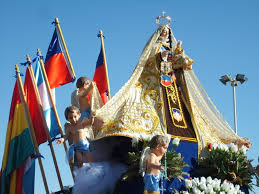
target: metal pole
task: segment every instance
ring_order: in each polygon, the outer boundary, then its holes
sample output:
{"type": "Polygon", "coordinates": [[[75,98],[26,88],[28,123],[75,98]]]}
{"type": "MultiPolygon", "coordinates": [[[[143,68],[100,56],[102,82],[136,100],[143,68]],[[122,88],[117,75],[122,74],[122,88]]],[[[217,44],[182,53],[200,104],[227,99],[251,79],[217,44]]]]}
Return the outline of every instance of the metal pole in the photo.
{"type": "Polygon", "coordinates": [[[237,84],[235,79],[234,82],[231,83],[231,84],[233,88],[233,102],[234,114],[234,118],[235,132],[237,135],[237,121],[236,106],[236,96],[235,87],[237,84]]]}
{"type": "Polygon", "coordinates": [[[242,84],[246,81],[248,80],[245,76],[244,74],[237,74],[235,78],[231,78],[230,75],[227,75],[221,76],[220,82],[221,81],[225,86],[230,80],[231,84],[232,88],[233,86],[233,100],[234,116],[234,124],[236,136],[237,134],[237,121],[236,100],[236,96],[235,87],[238,86],[238,82],[240,82],[242,84]]]}

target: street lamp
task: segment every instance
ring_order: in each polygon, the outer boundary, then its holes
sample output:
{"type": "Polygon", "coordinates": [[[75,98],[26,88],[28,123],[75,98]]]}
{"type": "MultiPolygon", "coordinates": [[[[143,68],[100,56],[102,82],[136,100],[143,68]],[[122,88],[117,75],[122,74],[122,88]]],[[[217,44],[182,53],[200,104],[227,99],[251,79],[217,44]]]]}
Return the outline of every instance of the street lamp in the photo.
{"type": "Polygon", "coordinates": [[[248,78],[246,78],[244,74],[237,74],[235,78],[231,78],[231,76],[230,75],[226,75],[222,76],[221,77],[220,81],[225,85],[228,83],[226,82],[231,82],[231,85],[233,89],[233,99],[234,115],[235,132],[237,135],[237,123],[236,106],[236,99],[235,88],[238,84],[239,81],[242,85],[246,80],[247,82],[248,78]]]}

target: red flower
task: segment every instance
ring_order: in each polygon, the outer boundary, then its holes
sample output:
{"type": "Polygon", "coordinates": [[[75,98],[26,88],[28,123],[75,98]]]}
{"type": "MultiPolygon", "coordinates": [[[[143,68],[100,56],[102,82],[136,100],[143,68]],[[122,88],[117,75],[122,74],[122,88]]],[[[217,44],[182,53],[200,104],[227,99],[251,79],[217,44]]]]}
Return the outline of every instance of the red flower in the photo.
{"type": "Polygon", "coordinates": [[[193,178],[189,175],[191,174],[187,174],[187,179],[191,179],[193,178]]]}
{"type": "Polygon", "coordinates": [[[210,150],[212,146],[212,143],[208,143],[207,148],[210,150]]]}
{"type": "Polygon", "coordinates": [[[231,182],[235,182],[237,177],[235,173],[233,172],[228,173],[230,174],[232,179],[231,182]]]}

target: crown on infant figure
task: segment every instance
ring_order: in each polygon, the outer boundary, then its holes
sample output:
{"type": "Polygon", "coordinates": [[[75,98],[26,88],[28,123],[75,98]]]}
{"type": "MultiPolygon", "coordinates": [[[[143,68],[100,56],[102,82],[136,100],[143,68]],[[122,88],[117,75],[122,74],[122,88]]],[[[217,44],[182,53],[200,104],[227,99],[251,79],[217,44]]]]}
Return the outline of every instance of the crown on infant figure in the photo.
{"type": "Polygon", "coordinates": [[[167,25],[169,26],[171,22],[171,17],[167,15],[165,15],[165,11],[163,11],[162,14],[162,16],[157,16],[156,21],[156,22],[158,26],[167,25]],[[164,21],[165,19],[167,21],[164,21]],[[164,22],[164,25],[163,23],[164,22]]]}

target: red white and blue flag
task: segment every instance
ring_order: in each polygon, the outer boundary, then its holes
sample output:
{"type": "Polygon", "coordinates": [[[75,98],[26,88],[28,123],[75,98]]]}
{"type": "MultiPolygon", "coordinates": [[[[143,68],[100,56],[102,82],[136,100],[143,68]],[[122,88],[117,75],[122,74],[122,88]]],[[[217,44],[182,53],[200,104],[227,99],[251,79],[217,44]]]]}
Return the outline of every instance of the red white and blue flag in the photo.
{"type": "Polygon", "coordinates": [[[62,50],[61,43],[60,45],[58,34],[56,28],[55,29],[54,34],[53,34],[51,42],[48,49],[45,61],[45,68],[51,89],[64,85],[73,81],[75,79],[74,78],[69,67],[66,59],[62,50]]]}
{"type": "Polygon", "coordinates": [[[161,78],[161,84],[166,87],[170,86],[172,83],[172,78],[169,76],[162,75],[161,78]]]}
{"type": "Polygon", "coordinates": [[[108,86],[106,70],[104,62],[104,60],[102,48],[101,48],[100,52],[96,65],[96,70],[94,75],[93,80],[96,84],[102,99],[104,104],[108,101],[108,86]]]}

